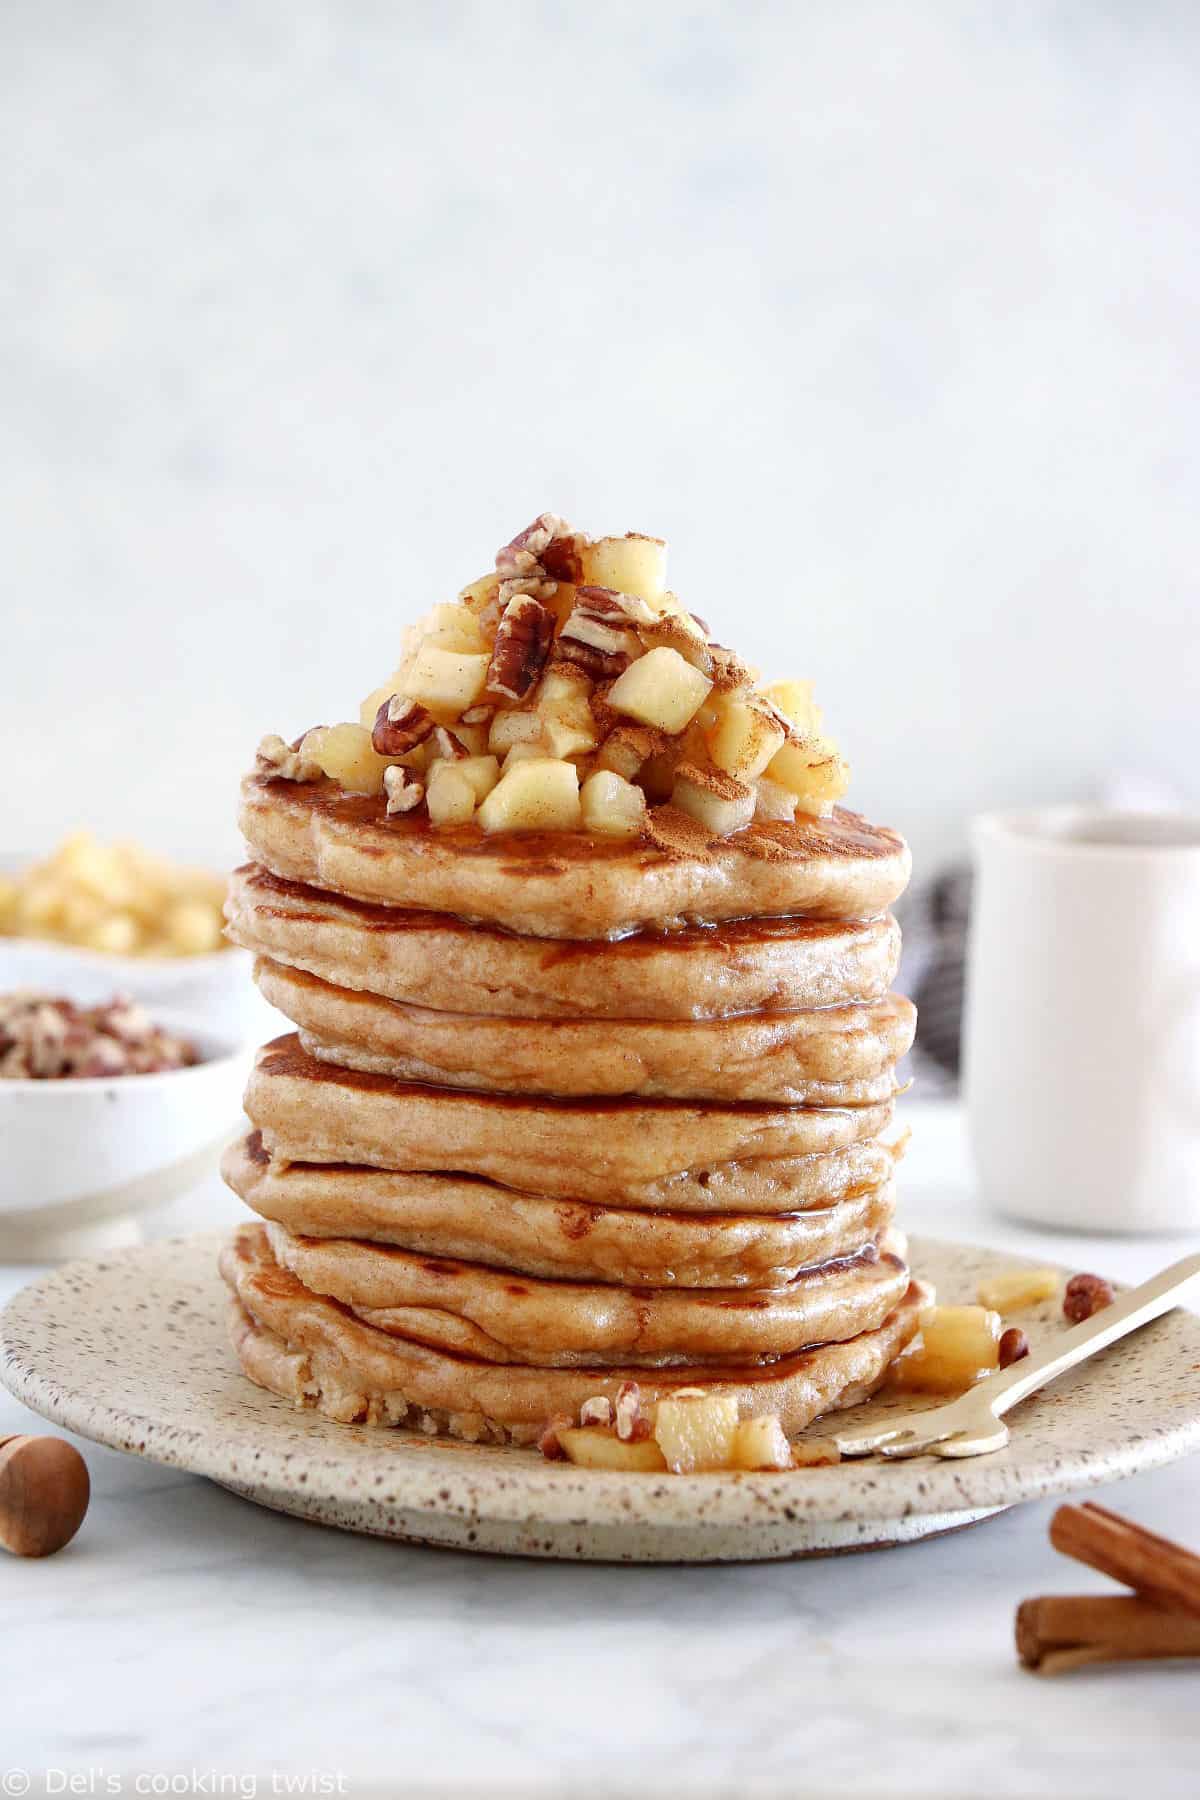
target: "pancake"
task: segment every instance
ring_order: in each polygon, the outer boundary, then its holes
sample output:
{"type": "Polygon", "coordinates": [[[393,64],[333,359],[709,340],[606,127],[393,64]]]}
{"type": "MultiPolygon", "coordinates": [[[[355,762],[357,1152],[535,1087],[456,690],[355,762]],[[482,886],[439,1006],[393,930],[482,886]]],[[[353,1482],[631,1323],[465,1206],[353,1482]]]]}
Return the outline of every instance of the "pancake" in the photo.
{"type": "Polygon", "coordinates": [[[225,910],[231,940],[278,963],[306,971],[338,987],[368,991],[400,1002],[455,1013],[463,1011],[466,995],[472,1013],[517,1017],[703,1019],[760,1011],[779,1012],[878,1001],[888,992],[899,964],[900,931],[890,914],[855,922],[790,918],[737,919],[716,926],[644,931],[616,941],[593,939],[578,942],[519,936],[499,928],[468,924],[449,915],[374,905],[284,880],[251,863],[232,875],[225,910]]]}
{"type": "Polygon", "coordinates": [[[422,1255],[492,1263],[524,1274],[661,1287],[703,1288],[778,1285],[813,1263],[853,1254],[879,1237],[893,1215],[895,1183],[889,1178],[808,1210],[769,1216],[640,1211],[551,1199],[507,1189],[479,1179],[305,1163],[277,1164],[266,1152],[256,1132],[226,1150],[221,1173],[232,1190],[267,1221],[277,1221],[296,1236],[344,1238],[399,1247],[422,1255]]]}
{"type": "Polygon", "coordinates": [[[881,1324],[907,1288],[909,1277],[897,1235],[847,1258],[801,1271],[778,1288],[689,1290],[643,1288],[542,1280],[466,1261],[432,1258],[352,1240],[295,1237],[278,1224],[266,1228],[274,1259],[313,1292],[335,1300],[366,1322],[392,1335],[484,1361],[550,1367],[621,1365],[656,1368],[696,1362],[719,1364],[792,1354],[813,1342],[842,1341],[881,1324]]]}
{"type": "Polygon", "coordinates": [[[900,836],[839,807],[827,820],[801,815],[793,822],[749,826],[732,838],[716,841],[702,856],[670,854],[645,841],[614,840],[580,831],[486,834],[476,825],[434,830],[422,814],[387,815],[382,797],[351,796],[329,781],[293,782],[254,774],[243,780],[239,823],[253,854],[273,874],[368,901],[456,914],[529,935],[556,938],[605,938],[652,924],[794,914],[833,919],[871,918],[887,910],[905,888],[911,857],[900,836]]]}
{"type": "Polygon", "coordinates": [[[549,1369],[489,1363],[428,1348],[368,1326],[335,1302],[314,1295],[275,1262],[262,1225],[243,1226],[221,1253],[221,1272],[232,1292],[231,1337],[244,1373],[259,1385],[338,1421],[409,1427],[474,1440],[534,1443],[548,1417],[566,1412],[576,1417],[583,1400],[601,1393],[612,1400],[625,1379],[638,1378],[645,1406],[683,1386],[702,1385],[712,1392],[736,1395],[746,1415],[775,1411],[790,1434],[796,1434],[819,1415],[861,1402],[877,1388],[891,1361],[917,1332],[920,1310],[932,1300],[931,1290],[915,1279],[880,1326],[841,1343],[815,1346],[783,1359],[718,1372],[695,1364],[657,1373],[635,1368],[549,1369]]]}
{"type": "Polygon", "coordinates": [[[558,1100],[466,1091],[402,1083],[384,1076],[339,1068],[309,1055],[294,1035],[274,1040],[259,1052],[243,1101],[269,1152],[287,1161],[357,1163],[377,1167],[476,1174],[509,1186],[564,1198],[615,1201],[679,1171],[821,1153],[877,1136],[889,1124],[892,1104],[820,1109],[743,1104],[733,1107],[642,1099],[558,1100]]]}
{"type": "Polygon", "coordinates": [[[306,1051],[338,1064],[416,1082],[495,1092],[601,1097],[627,1095],[818,1106],[857,1105],[889,1099],[895,1092],[894,1064],[911,1047],[916,1010],[900,995],[862,1006],[704,1022],[522,1020],[433,1011],[326,984],[311,975],[259,959],[254,974],[263,996],[297,1025],[306,1051]]]}

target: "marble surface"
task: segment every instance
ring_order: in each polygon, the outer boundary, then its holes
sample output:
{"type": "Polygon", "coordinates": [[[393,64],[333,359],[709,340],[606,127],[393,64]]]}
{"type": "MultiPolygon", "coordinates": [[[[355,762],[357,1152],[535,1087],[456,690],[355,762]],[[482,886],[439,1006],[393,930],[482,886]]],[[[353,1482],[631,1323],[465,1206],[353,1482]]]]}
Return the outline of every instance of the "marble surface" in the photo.
{"type": "MultiPolygon", "coordinates": [[[[788,1565],[639,1569],[518,1563],[354,1539],[262,1512],[209,1484],[85,1445],[96,1494],[76,1544],[48,1562],[0,1562],[0,1793],[273,1792],[442,1795],[595,1795],[1126,1796],[1141,1786],[1161,1800],[1193,1793],[1200,1734],[1193,1665],[1126,1668],[1043,1682],[1018,1670],[1012,1650],[1012,1611],[1022,1595],[1102,1588],[1103,1582],[1054,1555],[1045,1538],[1051,1503],[1031,1505],[958,1535],[885,1554],[788,1565]]],[[[905,1185],[905,1215],[913,1229],[992,1242],[1137,1280],[1184,1251],[1185,1242],[1057,1237],[984,1215],[970,1190],[957,1110],[910,1107],[916,1138],[905,1185]]],[[[1196,1459],[1109,1489],[1111,1502],[1158,1530],[1196,1541],[1200,1469],[1196,1459]]],[[[153,1223],[155,1232],[218,1224],[236,1208],[213,1184],[153,1223]]],[[[15,1401],[0,1393],[0,1435],[40,1427],[15,1401]]],[[[0,1297],[14,1291],[29,1271],[0,1268],[0,1297]]]]}

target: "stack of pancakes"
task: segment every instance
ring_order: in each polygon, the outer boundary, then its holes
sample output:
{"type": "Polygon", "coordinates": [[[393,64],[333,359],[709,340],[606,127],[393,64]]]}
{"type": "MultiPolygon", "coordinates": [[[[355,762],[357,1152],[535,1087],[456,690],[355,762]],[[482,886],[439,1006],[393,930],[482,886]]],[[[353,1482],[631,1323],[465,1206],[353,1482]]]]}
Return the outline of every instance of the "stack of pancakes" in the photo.
{"type": "Polygon", "coordinates": [[[776,1412],[793,1434],[821,1413],[865,1398],[915,1331],[928,1292],[911,1279],[893,1228],[895,1064],[912,1042],[914,1008],[891,991],[900,937],[889,910],[908,878],[903,840],[847,812],[762,826],[693,857],[577,832],[485,835],[474,825],[443,832],[323,781],[294,783],[254,774],[244,783],[241,825],[255,860],[235,874],[227,910],[231,937],[255,953],[259,988],[298,1028],[261,1051],[245,1100],[253,1130],[226,1156],[225,1179],[264,1222],[243,1227],[223,1258],[241,1366],[255,1382],[333,1417],[496,1441],[533,1442],[546,1420],[637,1380],[644,1404],[683,1386],[736,1392],[746,1413],[776,1412]]]}

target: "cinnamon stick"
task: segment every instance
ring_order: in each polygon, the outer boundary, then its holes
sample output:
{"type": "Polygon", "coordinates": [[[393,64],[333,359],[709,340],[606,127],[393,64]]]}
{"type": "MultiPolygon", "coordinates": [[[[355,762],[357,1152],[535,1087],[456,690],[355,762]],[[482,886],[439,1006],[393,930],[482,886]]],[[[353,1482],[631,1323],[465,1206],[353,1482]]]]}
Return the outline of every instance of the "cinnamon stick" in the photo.
{"type": "Polygon", "coordinates": [[[1064,1505],[1055,1512],[1050,1525],[1050,1540],[1056,1549],[1136,1590],[1141,1599],[1168,1611],[1180,1612],[1200,1620],[1200,1558],[1188,1550],[1091,1502],[1080,1505],[1064,1505]]]}
{"type": "Polygon", "coordinates": [[[1045,1676],[1089,1664],[1200,1656],[1200,1621],[1180,1612],[1168,1612],[1136,1595],[1115,1596],[1046,1596],[1022,1601],[1016,1614],[1016,1646],[1021,1663],[1045,1676]]]}

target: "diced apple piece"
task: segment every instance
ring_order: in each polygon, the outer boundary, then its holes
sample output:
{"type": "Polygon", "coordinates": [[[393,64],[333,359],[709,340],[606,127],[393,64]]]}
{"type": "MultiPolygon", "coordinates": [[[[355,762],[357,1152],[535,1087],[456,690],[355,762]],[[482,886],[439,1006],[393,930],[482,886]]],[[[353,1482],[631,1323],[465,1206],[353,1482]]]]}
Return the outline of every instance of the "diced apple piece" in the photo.
{"type": "Polygon", "coordinates": [[[542,743],[534,743],[518,742],[505,754],[500,773],[506,772],[510,767],[520,762],[546,760],[548,755],[547,747],[542,743]]]}
{"type": "Polygon", "coordinates": [[[741,700],[734,700],[723,707],[714,727],[706,734],[709,754],[716,768],[743,781],[750,781],[762,774],[784,743],[787,733],[767,709],[741,700]]]}
{"type": "Polygon", "coordinates": [[[489,753],[489,728],[487,724],[465,725],[459,719],[453,727],[455,734],[470,756],[482,756],[489,753]]]}
{"type": "MultiPolygon", "coordinates": [[[[477,802],[482,801],[498,783],[500,776],[498,759],[493,755],[470,755],[452,762],[449,766],[470,784],[477,802]]],[[[435,763],[434,770],[439,766],[435,763]]]]}
{"type": "Polygon", "coordinates": [[[674,595],[664,596],[664,602],[671,602],[653,623],[638,628],[640,640],[647,651],[662,646],[673,648],[690,664],[707,677],[713,674],[713,658],[704,632],[691,616],[683,611],[674,595]]]}
{"type": "Polygon", "coordinates": [[[551,755],[563,759],[587,754],[597,746],[599,735],[594,718],[586,706],[582,709],[551,710],[544,715],[545,735],[551,755]]]}
{"type": "Polygon", "coordinates": [[[485,687],[490,657],[485,653],[476,654],[445,650],[433,645],[422,645],[404,675],[401,692],[419,701],[438,716],[453,719],[480,699],[485,687]]]}
{"type": "Polygon", "coordinates": [[[977,1294],[979,1305],[1005,1316],[1057,1297],[1062,1286],[1062,1275],[1054,1268],[1015,1268],[979,1283],[977,1294]]]}
{"type": "Polygon", "coordinates": [[[827,816],[849,785],[850,771],[834,746],[824,739],[813,737],[798,743],[786,742],[767,766],[766,774],[796,795],[799,810],[818,816],[827,816]]]}
{"type": "Polygon", "coordinates": [[[643,790],[611,771],[595,771],[585,780],[581,789],[582,824],[585,830],[617,837],[634,837],[640,834],[644,824],[646,812],[646,799],[643,790]]]}
{"type": "Polygon", "coordinates": [[[675,774],[681,760],[680,753],[666,751],[649,758],[639,772],[637,779],[651,805],[670,801],[675,779],[675,774]]]}
{"type": "Polygon", "coordinates": [[[497,572],[491,571],[463,588],[458,595],[458,602],[477,617],[498,602],[499,589],[501,578],[497,572]]]}
{"type": "Polygon", "coordinates": [[[725,1469],[730,1466],[733,1446],[738,1427],[738,1403],[736,1395],[680,1394],[662,1399],[657,1404],[653,1435],[664,1455],[668,1468],[677,1473],[725,1469]]]}
{"type": "Polygon", "coordinates": [[[476,619],[466,606],[461,604],[439,604],[433,608],[422,634],[422,643],[453,652],[480,654],[487,652],[489,647],[476,619]]]}
{"type": "Polygon", "coordinates": [[[755,819],[770,822],[788,822],[793,821],[797,805],[796,796],[780,784],[765,776],[760,776],[753,784],[755,792],[755,819]]]}
{"type": "Polygon", "coordinates": [[[458,761],[440,760],[431,764],[426,787],[426,802],[430,820],[436,826],[445,827],[459,826],[470,822],[474,815],[477,799],[475,786],[463,771],[466,759],[458,761]]]}
{"type": "Polygon", "coordinates": [[[821,728],[821,713],[812,700],[812,681],[785,680],[767,685],[763,690],[765,697],[777,707],[799,732],[805,735],[817,735],[821,728]]]}
{"type": "Polygon", "coordinates": [[[581,1427],[559,1428],[555,1434],[569,1461],[579,1466],[620,1473],[641,1472],[665,1472],[667,1465],[662,1450],[652,1437],[634,1441],[619,1439],[612,1427],[589,1426],[581,1427]]]}
{"type": "Polygon", "coordinates": [[[674,734],[683,731],[711,690],[712,683],[672,648],[660,646],[636,661],[618,678],[608,693],[607,700],[611,708],[644,724],[674,734]]]}
{"type": "Polygon", "coordinates": [[[371,795],[383,793],[383,773],[389,765],[389,759],[378,755],[373,749],[370,732],[363,726],[351,722],[315,728],[306,733],[303,742],[304,754],[319,766],[325,775],[336,782],[347,792],[371,795]]]}
{"type": "Polygon", "coordinates": [[[951,1394],[964,1392],[978,1380],[994,1372],[999,1366],[1000,1315],[979,1306],[933,1306],[921,1312],[919,1337],[890,1367],[888,1380],[893,1389],[951,1394]]]}
{"type": "Polygon", "coordinates": [[[502,756],[518,743],[540,745],[544,756],[547,750],[544,721],[537,713],[530,711],[511,710],[497,712],[491,722],[488,740],[488,750],[502,756]]]}
{"type": "Polygon", "coordinates": [[[536,693],[534,709],[542,724],[543,736],[552,756],[563,759],[586,754],[595,749],[599,741],[599,730],[589,702],[592,686],[590,678],[581,670],[569,663],[549,669],[542,678],[536,693]]]}
{"type": "Polygon", "coordinates": [[[745,1470],[783,1470],[792,1466],[791,1446],[778,1416],[773,1413],[740,1421],[734,1435],[730,1459],[733,1468],[745,1470]]]}
{"type": "Polygon", "coordinates": [[[623,537],[605,537],[580,546],[581,585],[605,587],[640,597],[652,605],[661,600],[665,591],[667,546],[665,541],[631,532],[623,537]]]}
{"type": "Polygon", "coordinates": [[[485,798],[479,808],[478,821],[485,832],[541,830],[570,830],[578,828],[581,815],[577,770],[571,763],[560,759],[541,758],[517,762],[502,774],[498,783],[485,798]]]}
{"type": "Polygon", "coordinates": [[[613,730],[599,748],[596,758],[596,766],[617,774],[631,781],[646,761],[663,747],[664,740],[661,735],[642,726],[622,725],[613,730]]]}
{"type": "Polygon", "coordinates": [[[840,1450],[835,1440],[831,1438],[815,1438],[792,1444],[792,1464],[794,1468],[817,1466],[829,1466],[838,1464],[842,1460],[840,1450]]]}
{"type": "Polygon", "coordinates": [[[749,823],[755,812],[756,794],[752,787],[718,771],[702,769],[693,764],[683,763],[676,771],[671,797],[673,804],[703,825],[717,837],[728,837],[749,823]]]}

